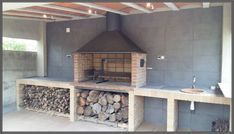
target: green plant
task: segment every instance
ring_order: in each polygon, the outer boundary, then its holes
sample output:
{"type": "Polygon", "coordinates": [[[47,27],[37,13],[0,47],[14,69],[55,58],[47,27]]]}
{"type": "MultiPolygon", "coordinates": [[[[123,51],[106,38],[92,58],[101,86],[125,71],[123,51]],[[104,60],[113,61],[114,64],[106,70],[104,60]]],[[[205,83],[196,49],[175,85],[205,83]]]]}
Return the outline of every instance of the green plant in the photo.
{"type": "Polygon", "coordinates": [[[3,47],[2,45],[3,49],[3,50],[7,50],[22,51],[26,51],[26,44],[24,42],[18,41],[13,39],[3,38],[3,47]]]}

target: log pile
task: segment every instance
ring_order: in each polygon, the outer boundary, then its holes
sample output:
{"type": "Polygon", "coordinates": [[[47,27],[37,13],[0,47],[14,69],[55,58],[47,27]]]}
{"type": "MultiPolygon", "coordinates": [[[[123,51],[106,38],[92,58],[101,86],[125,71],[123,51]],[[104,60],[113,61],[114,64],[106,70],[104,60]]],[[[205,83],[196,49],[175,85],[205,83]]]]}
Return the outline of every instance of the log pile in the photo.
{"type": "Polygon", "coordinates": [[[228,120],[218,119],[212,122],[212,126],[211,131],[214,132],[228,132],[229,130],[229,121],[228,120]]]}
{"type": "Polygon", "coordinates": [[[23,104],[22,104],[24,108],[47,111],[52,111],[60,113],[66,114],[70,113],[70,96],[69,89],[56,88],[52,87],[37,86],[31,85],[25,85],[23,88],[23,94],[24,92],[23,100],[23,104]]]}
{"type": "Polygon", "coordinates": [[[93,90],[89,90],[83,89],[85,90],[80,90],[77,94],[78,107],[77,108],[77,114],[80,115],[97,118],[102,121],[120,122],[127,123],[128,121],[128,94],[124,93],[117,93],[102,91],[93,90]]]}

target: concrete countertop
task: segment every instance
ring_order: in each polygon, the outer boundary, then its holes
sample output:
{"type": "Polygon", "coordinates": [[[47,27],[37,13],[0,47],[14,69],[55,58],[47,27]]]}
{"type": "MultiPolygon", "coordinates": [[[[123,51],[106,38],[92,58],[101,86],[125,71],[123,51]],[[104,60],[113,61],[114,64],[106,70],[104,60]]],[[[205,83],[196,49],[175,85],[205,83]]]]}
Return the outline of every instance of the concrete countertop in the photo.
{"type": "MultiPolygon", "coordinates": [[[[138,88],[138,89],[142,90],[146,90],[151,89],[162,91],[168,91],[172,92],[185,94],[189,94],[190,93],[186,93],[179,91],[182,89],[186,88],[190,88],[192,87],[180,86],[182,87],[176,86],[170,86],[158,84],[152,83],[150,83],[142,87],[138,88]]],[[[203,90],[203,92],[198,94],[192,94],[195,95],[204,95],[219,96],[224,97],[221,91],[218,90],[220,89],[212,90],[211,89],[204,87],[195,87],[202,90],[203,90]]]]}
{"type": "Polygon", "coordinates": [[[30,84],[43,86],[60,87],[68,88],[69,87],[85,88],[90,89],[103,90],[121,92],[126,92],[133,91],[136,96],[154,97],[159,98],[171,99],[189,101],[202,102],[206,103],[223,104],[230,105],[231,103],[231,98],[228,98],[224,97],[222,93],[216,90],[216,91],[207,88],[203,88],[197,87],[198,88],[203,89],[204,92],[197,94],[192,94],[181,92],[180,89],[186,88],[190,88],[188,87],[177,87],[164,85],[156,84],[148,84],[142,87],[136,88],[126,85],[106,83],[96,84],[93,82],[88,82],[74,83],[73,80],[56,78],[42,77],[32,77],[30,78],[18,79],[16,84],[30,84]]]}
{"type": "Polygon", "coordinates": [[[55,78],[45,77],[27,77],[29,78],[17,79],[16,82],[17,85],[21,84],[34,85],[42,86],[55,87],[66,88],[70,88],[72,87],[71,82],[72,84],[72,81],[68,79],[55,78]]]}
{"type": "Polygon", "coordinates": [[[23,78],[18,80],[33,80],[46,81],[53,81],[66,82],[73,82],[73,79],[58,78],[51,77],[26,77],[28,78],[23,78]]]}
{"type": "Polygon", "coordinates": [[[202,102],[206,103],[223,104],[230,105],[231,103],[231,98],[227,98],[223,96],[223,95],[220,91],[216,90],[212,90],[207,88],[196,87],[202,89],[204,92],[197,94],[193,94],[181,92],[180,90],[184,88],[190,88],[188,87],[178,87],[163,85],[152,83],[153,84],[148,84],[144,86],[139,88],[135,88],[134,93],[135,95],[139,96],[152,97],[168,99],[180,100],[189,101],[202,102]]]}

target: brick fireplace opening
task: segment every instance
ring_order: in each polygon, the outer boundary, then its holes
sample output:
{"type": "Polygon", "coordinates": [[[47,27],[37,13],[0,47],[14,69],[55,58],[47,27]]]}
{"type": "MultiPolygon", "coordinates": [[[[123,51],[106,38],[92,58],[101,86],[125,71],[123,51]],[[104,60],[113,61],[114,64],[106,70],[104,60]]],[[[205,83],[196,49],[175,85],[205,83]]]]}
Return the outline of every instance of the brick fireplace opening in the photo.
{"type": "Polygon", "coordinates": [[[92,81],[98,83],[96,84],[103,82],[118,82],[118,84],[125,84],[125,85],[137,87],[145,85],[146,81],[146,69],[145,65],[146,59],[146,54],[142,53],[75,53],[74,56],[74,82],[78,82],[92,81]]]}

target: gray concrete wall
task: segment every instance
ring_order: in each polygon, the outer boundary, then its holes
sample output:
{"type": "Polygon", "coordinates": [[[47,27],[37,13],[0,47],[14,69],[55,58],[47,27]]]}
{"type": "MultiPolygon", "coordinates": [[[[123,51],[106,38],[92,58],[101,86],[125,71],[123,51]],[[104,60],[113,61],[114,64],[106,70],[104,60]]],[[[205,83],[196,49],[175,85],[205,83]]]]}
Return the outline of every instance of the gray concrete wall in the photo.
{"type": "Polygon", "coordinates": [[[42,65],[44,66],[45,61],[41,53],[43,53],[42,48],[44,48],[44,38],[42,38],[44,33],[43,29],[44,22],[38,21],[28,20],[14,19],[10,19],[4,18],[3,21],[3,37],[19,38],[37,40],[38,42],[38,48],[40,48],[41,49],[37,52],[23,52],[7,51],[3,51],[3,104],[3,108],[4,112],[8,112],[14,110],[15,110],[16,107],[15,102],[16,101],[15,80],[21,78],[35,76],[43,74],[42,69],[42,65]],[[39,67],[41,71],[37,72],[39,67]]]}
{"type": "Polygon", "coordinates": [[[34,76],[38,75],[37,74],[37,60],[36,62],[37,57],[37,53],[36,52],[32,52],[14,51],[8,51],[4,50],[3,53],[3,92],[3,102],[4,110],[10,110],[8,109],[7,109],[9,105],[14,105],[15,107],[11,107],[11,109],[14,108],[13,109],[17,107],[15,105],[16,101],[16,79],[34,76]]]}
{"type": "Polygon", "coordinates": [[[46,40],[45,36],[46,32],[46,23],[42,21],[30,20],[14,19],[4,18],[3,21],[3,37],[19,38],[26,39],[38,40],[37,55],[37,75],[40,76],[46,76],[47,74],[47,65],[46,44],[46,40]]]}
{"type": "Polygon", "coordinates": [[[27,39],[40,40],[40,34],[41,28],[40,26],[42,22],[38,21],[29,20],[11,19],[4,18],[3,21],[3,36],[7,37],[16,38],[22,38],[27,39]]]}
{"type": "Polygon", "coordinates": [[[147,67],[152,67],[152,70],[147,70],[147,82],[150,82],[175,86],[191,86],[192,78],[193,74],[197,76],[197,86],[208,87],[217,84],[220,80],[221,53],[222,27],[222,7],[214,7],[216,8],[200,9],[194,9],[182,10],[175,12],[170,11],[150,14],[144,14],[125,16],[122,19],[122,31],[131,39],[147,52],[147,67]],[[157,60],[157,56],[165,55],[165,60],[157,60]]]}
{"type": "Polygon", "coordinates": [[[100,18],[98,19],[91,19],[74,21],[70,21],[50,23],[47,24],[47,31],[48,59],[48,76],[51,77],[60,77],[73,80],[73,58],[69,58],[65,56],[71,54],[86,43],[105,30],[106,27],[104,18],[100,18]],[[71,29],[71,33],[66,33],[65,30],[67,27],[71,29]]]}

